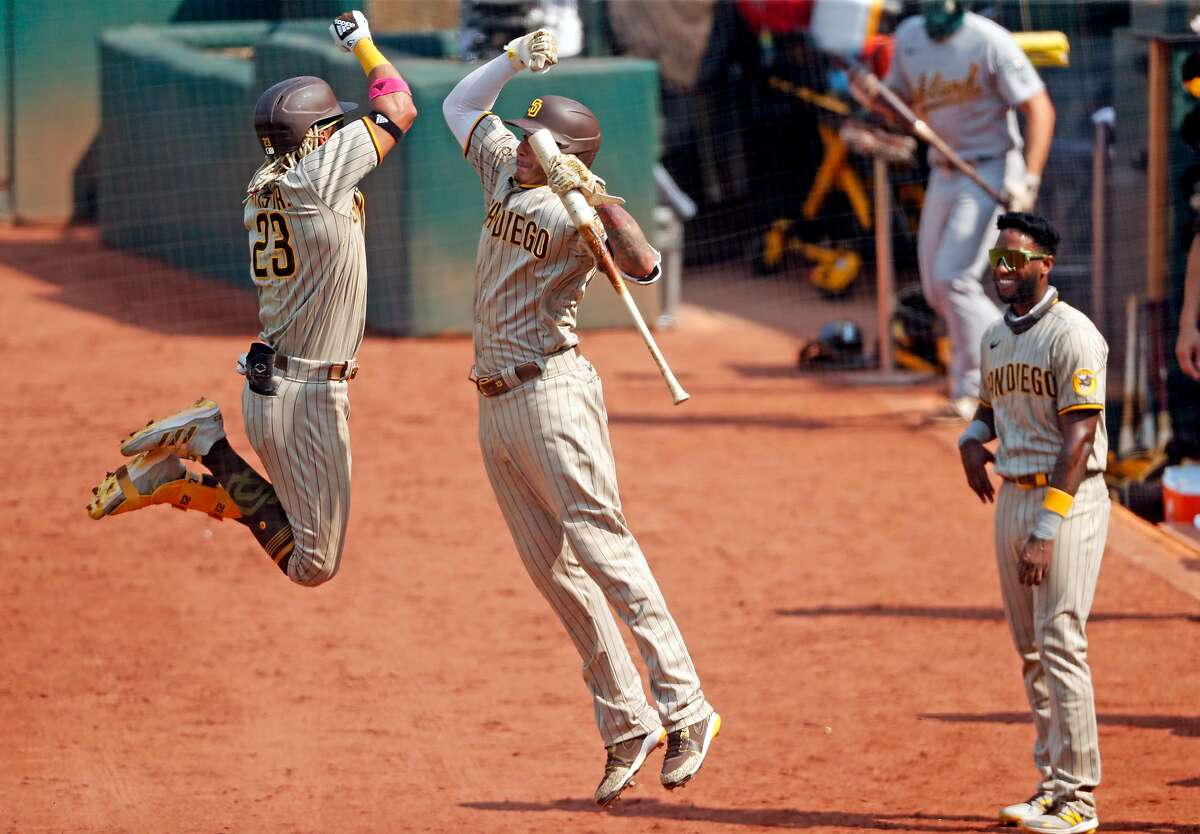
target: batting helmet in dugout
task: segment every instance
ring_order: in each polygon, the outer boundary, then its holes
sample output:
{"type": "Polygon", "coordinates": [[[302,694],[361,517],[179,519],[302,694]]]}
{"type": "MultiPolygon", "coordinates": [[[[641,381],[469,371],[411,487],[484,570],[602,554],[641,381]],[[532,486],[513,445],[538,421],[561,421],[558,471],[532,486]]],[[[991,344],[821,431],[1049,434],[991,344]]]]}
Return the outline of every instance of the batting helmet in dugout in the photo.
{"type": "Polygon", "coordinates": [[[316,76],[298,76],[276,83],[261,94],[255,106],[255,129],[266,155],[275,158],[291,153],[301,146],[309,129],[319,123],[330,121],[358,107],[355,103],[339,101],[328,83],[316,76]]]}
{"type": "Polygon", "coordinates": [[[600,148],[601,132],[599,121],[591,110],[577,100],[555,95],[545,95],[532,100],[524,117],[504,122],[531,134],[540,129],[549,129],[562,153],[575,154],[587,167],[591,165],[600,148]]]}
{"type": "Polygon", "coordinates": [[[817,338],[805,344],[800,350],[797,365],[802,369],[811,368],[850,369],[864,367],[868,361],[864,353],[864,338],[861,328],[854,322],[843,318],[825,323],[820,329],[817,338]]]}

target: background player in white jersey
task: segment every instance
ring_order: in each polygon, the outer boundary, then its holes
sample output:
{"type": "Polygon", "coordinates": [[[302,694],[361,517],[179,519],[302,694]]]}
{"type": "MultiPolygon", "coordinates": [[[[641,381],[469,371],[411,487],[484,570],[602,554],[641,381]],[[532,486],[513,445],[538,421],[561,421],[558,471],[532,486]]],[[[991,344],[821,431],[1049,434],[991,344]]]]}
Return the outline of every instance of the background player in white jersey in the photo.
{"type": "Polygon", "coordinates": [[[356,186],[396,145],[417,116],[406,82],[373,45],[366,19],[359,11],[338,16],[329,28],[335,42],[358,57],[368,78],[372,113],[344,125],[345,108],[324,80],[310,76],[287,79],[264,91],[255,107],[255,128],[266,157],[246,188],[243,220],[249,235],[249,267],[258,295],[262,333],[238,366],[246,378],[242,402],[247,434],[271,481],[264,480],[227,442],[218,404],[206,399],[135,432],[122,443],[122,453],[135,458],[107,477],[95,491],[88,513],[97,519],[161,502],[237,519],[248,526],[265,551],[290,579],[302,585],[319,585],[336,574],[345,538],[350,502],[349,381],[357,371],[355,357],[364,332],[367,281],[364,241],[364,201],[356,186]],[[186,471],[180,457],[198,459],[213,475],[186,471]]]}
{"type": "MultiPolygon", "coordinates": [[[[924,0],[921,15],[908,18],[896,30],[894,56],[886,83],[956,152],[999,192],[1008,192],[1008,208],[1025,212],[1033,207],[1049,151],[1056,114],[1042,81],[1009,32],[986,18],[968,11],[960,0],[924,0]],[[1019,108],[1026,118],[1024,145],[1013,108],[1019,108]]],[[[987,193],[930,148],[930,173],[918,233],[918,261],[922,288],[927,301],[946,321],[951,350],[948,415],[969,419],[974,410],[980,382],[980,339],[984,329],[1000,316],[980,284],[998,207],[987,193]]]]}
{"type": "Polygon", "coordinates": [[[1107,344],[1090,319],[1061,300],[1049,281],[1059,236],[1043,218],[1025,213],[1007,213],[998,218],[999,239],[989,255],[998,296],[1009,305],[1004,317],[987,329],[982,341],[983,381],[977,413],[958,442],[969,487],[985,502],[996,500],[995,545],[1004,607],[1016,649],[1022,658],[1024,681],[1036,728],[1034,761],[1041,777],[1029,800],[1001,809],[1000,820],[1034,832],[1087,832],[1099,827],[1093,794],[1101,778],[1097,728],[1085,629],[1094,595],[1106,539],[1110,506],[1103,474],[1108,450],[1104,416],[1107,344]],[[998,497],[985,469],[989,461],[1003,480],[998,497]],[[999,441],[994,457],[983,445],[995,437],[999,441]]]}
{"type": "Polygon", "coordinates": [[[600,379],[577,349],[576,310],[596,267],[557,195],[578,188],[598,210],[616,264],[633,279],[647,282],[658,278],[660,259],[634,220],[588,169],[600,146],[600,125],[590,110],[575,100],[549,95],[533,100],[524,117],[507,123],[525,132],[548,128],[564,152],[546,177],[525,138],[519,139],[490,110],[504,85],[523,67],[542,72],[558,60],[552,36],[543,29],[510,42],[507,51],[462,79],[442,106],[446,121],[483,184],[484,208],[476,265],[473,379],[479,391],[479,439],[486,471],[525,567],[566,628],[583,660],[583,677],[592,695],[595,716],[607,753],[605,772],[594,796],[605,807],[627,787],[649,753],[666,738],[668,745],[660,779],[669,790],[684,785],[698,772],[722,721],[704,697],[694,665],[644,556],[626,524],[620,503],[600,379]],[[649,706],[637,671],[608,607],[612,606],[630,629],[647,667],[657,712],[649,706]]]}

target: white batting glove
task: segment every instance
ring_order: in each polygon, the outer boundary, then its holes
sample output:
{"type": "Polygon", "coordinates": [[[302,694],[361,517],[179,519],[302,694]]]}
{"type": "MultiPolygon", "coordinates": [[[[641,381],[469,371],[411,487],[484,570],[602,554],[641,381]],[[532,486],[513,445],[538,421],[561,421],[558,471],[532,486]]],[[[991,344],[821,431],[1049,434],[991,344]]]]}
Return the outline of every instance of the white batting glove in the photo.
{"type": "Polygon", "coordinates": [[[545,29],[539,29],[509,41],[505,49],[505,53],[513,67],[518,70],[528,67],[532,72],[540,74],[545,72],[558,61],[558,51],[556,42],[552,33],[545,29]]]}
{"type": "Polygon", "coordinates": [[[1015,182],[1006,184],[1003,194],[1008,210],[1014,212],[1027,212],[1032,210],[1036,202],[1041,181],[1041,177],[1031,173],[1025,173],[1023,178],[1015,182]]]}
{"type": "Polygon", "coordinates": [[[553,161],[547,175],[548,184],[555,194],[561,196],[573,190],[578,190],[592,207],[606,205],[620,205],[624,203],[624,199],[607,193],[605,182],[600,178],[595,176],[577,156],[570,154],[559,154],[553,161]]]}
{"type": "Polygon", "coordinates": [[[328,28],[333,39],[342,49],[353,54],[355,47],[362,39],[372,37],[366,17],[361,11],[354,10],[337,16],[328,28]]]}

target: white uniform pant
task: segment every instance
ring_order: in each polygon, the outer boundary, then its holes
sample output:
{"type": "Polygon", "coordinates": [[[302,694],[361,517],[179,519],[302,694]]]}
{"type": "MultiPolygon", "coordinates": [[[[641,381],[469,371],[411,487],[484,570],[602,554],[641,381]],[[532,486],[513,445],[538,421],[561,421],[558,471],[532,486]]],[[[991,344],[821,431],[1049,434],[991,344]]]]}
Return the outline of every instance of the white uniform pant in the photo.
{"type": "MultiPolygon", "coordinates": [[[[960,172],[934,165],[927,187],[918,232],[918,263],[923,293],[928,303],[946,321],[951,350],[950,397],[978,397],[980,384],[980,343],[985,330],[1002,314],[984,292],[981,281],[987,261],[987,250],[993,246],[998,234],[994,223],[1002,210],[985,191],[960,172]]],[[[977,167],[979,175],[999,192],[1004,186],[1006,164],[1012,179],[1024,171],[1024,163],[1019,151],[1011,151],[1008,156],[980,162],[977,167]]]]}
{"type": "Polygon", "coordinates": [[[549,358],[544,375],[496,397],[479,397],[479,438],[485,469],[526,570],[562,622],[583,661],[582,674],[593,700],[595,719],[605,746],[653,731],[661,724],[669,730],[704,719],[712,710],[702,692],[694,665],[641,549],[628,528],[621,508],[600,378],[587,360],[570,351],[549,358]],[[641,681],[610,610],[610,604],[630,630],[646,666],[658,715],[648,704],[641,681]]]}
{"type": "Polygon", "coordinates": [[[347,381],[327,381],[329,364],[292,359],[287,377],[275,370],[276,396],[262,396],[244,387],[242,401],[244,421],[249,441],[259,457],[291,523],[295,545],[287,567],[288,578],[301,585],[320,585],[335,576],[345,542],[350,504],[351,449],[348,423],[350,412],[347,381]]]}
{"type": "Polygon", "coordinates": [[[1086,477],[1059,532],[1048,573],[1040,586],[1028,587],[1019,583],[1017,557],[1040,511],[1047,488],[1023,489],[1005,481],[1001,487],[996,508],[995,544],[1003,602],[1014,644],[1022,659],[1024,682],[1036,729],[1033,758],[1040,775],[1040,790],[1072,803],[1095,810],[1094,790],[1102,778],[1092,681],[1087,656],[1086,626],[1094,595],[1107,535],[1110,506],[1108,491],[1102,476],[1086,477]]]}

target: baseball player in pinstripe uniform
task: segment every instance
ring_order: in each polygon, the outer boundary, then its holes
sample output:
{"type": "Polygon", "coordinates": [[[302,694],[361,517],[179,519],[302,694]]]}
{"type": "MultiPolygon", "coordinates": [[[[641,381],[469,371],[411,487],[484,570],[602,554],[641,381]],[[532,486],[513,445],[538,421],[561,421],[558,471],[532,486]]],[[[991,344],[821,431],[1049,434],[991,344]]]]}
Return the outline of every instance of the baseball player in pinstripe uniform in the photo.
{"type": "MultiPolygon", "coordinates": [[[[922,0],[923,15],[906,19],[896,30],[894,57],[886,83],[911,104],[915,112],[998,192],[1005,191],[1010,209],[1026,211],[1033,208],[1053,135],[1055,111],[1043,83],[1009,31],[982,16],[967,11],[965,0],[922,0]],[[1026,116],[1025,144],[1018,129],[1014,107],[1026,116]]],[[[930,173],[918,231],[918,263],[924,297],[946,322],[951,347],[950,388],[946,416],[969,420],[975,406],[980,386],[980,337],[1000,315],[983,291],[980,280],[999,208],[988,194],[931,148],[929,153],[930,173]]]]}
{"type": "Polygon", "coordinates": [[[968,484],[984,503],[996,500],[995,547],[1004,607],[1015,646],[1022,659],[1024,680],[1036,730],[1034,761],[1041,779],[1030,799],[1001,809],[1000,820],[1040,834],[1077,834],[1098,828],[1094,796],[1101,777],[1097,727],[1085,632],[1105,545],[1110,506],[1103,474],[1108,453],[1104,414],[1107,344],[1089,318],[1059,299],[1049,280],[1059,236],[1043,218],[1025,213],[1007,213],[998,218],[999,238],[988,254],[997,293],[1009,305],[1004,317],[986,330],[981,343],[983,380],[977,412],[958,442],[968,484]],[[985,469],[989,461],[1003,480],[997,495],[985,469]],[[994,456],[982,445],[995,437],[999,442],[994,456]]]}
{"type": "Polygon", "coordinates": [[[373,45],[366,18],[358,11],[341,14],[329,27],[335,42],[358,57],[368,78],[371,113],[345,125],[345,110],[355,107],[338,101],[328,84],[312,75],[288,79],[265,90],[255,106],[255,126],[265,157],[246,189],[243,215],[249,238],[249,268],[259,298],[260,339],[238,363],[246,379],[242,401],[246,432],[271,481],[264,479],[227,443],[219,406],[207,398],[129,435],[120,450],[133,458],[95,488],[88,514],[97,519],[161,503],[237,519],[248,527],[269,556],[292,581],[313,587],[335,576],[345,539],[350,502],[349,383],[357,371],[355,357],[364,332],[367,281],[364,241],[364,201],[356,186],[393,149],[417,116],[406,82],[373,45]],[[181,457],[198,460],[213,473],[204,475],[185,469],[181,457]]]}
{"type": "Polygon", "coordinates": [[[654,748],[668,741],[660,782],[673,790],[696,776],[722,723],[706,699],[685,643],[622,511],[599,376],[577,349],[576,310],[596,266],[557,195],[577,188],[597,210],[616,264],[633,280],[647,283],[658,278],[660,258],[631,216],[588,169],[600,146],[600,125],[591,111],[577,101],[552,95],[532,100],[523,118],[507,122],[524,133],[549,128],[563,153],[546,175],[525,138],[517,138],[491,110],[503,86],[523,68],[545,72],[557,59],[553,36],[542,29],[511,41],[506,52],[467,75],[443,102],[446,122],[481,181],[484,203],[476,267],[473,379],[479,391],[479,440],[485,469],[527,571],[569,633],[583,661],[583,677],[592,697],[595,717],[607,754],[604,774],[594,797],[604,807],[617,799],[654,748]],[[610,604],[631,631],[648,669],[656,710],[650,706],[610,610],[610,604]]]}

